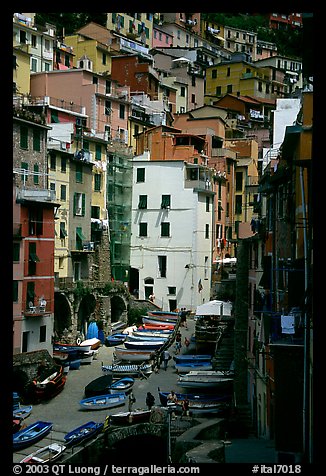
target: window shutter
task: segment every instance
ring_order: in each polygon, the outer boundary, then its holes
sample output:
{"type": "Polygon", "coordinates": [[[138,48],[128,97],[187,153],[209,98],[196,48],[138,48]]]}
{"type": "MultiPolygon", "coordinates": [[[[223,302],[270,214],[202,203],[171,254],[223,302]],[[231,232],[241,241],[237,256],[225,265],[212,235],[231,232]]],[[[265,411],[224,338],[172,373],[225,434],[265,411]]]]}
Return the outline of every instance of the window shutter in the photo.
{"type": "Polygon", "coordinates": [[[82,194],[82,216],[85,216],[85,194],[82,194]]]}
{"type": "Polygon", "coordinates": [[[76,215],[77,199],[77,193],[74,193],[73,208],[73,213],[74,217],[76,215]]]}

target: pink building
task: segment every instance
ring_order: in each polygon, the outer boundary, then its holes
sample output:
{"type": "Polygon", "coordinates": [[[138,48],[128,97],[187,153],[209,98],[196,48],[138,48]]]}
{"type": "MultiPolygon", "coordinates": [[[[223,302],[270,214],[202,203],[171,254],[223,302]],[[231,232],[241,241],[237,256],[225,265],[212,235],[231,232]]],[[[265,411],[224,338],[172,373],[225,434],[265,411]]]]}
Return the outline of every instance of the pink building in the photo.
{"type": "Polygon", "coordinates": [[[106,134],[110,137],[118,138],[128,143],[127,126],[131,108],[130,97],[130,89],[127,85],[120,87],[117,82],[110,77],[95,73],[90,70],[77,68],[79,69],[69,69],[62,71],[54,71],[42,73],[38,73],[31,75],[31,86],[30,91],[32,96],[42,97],[47,96],[69,102],[72,107],[78,106],[85,107],[88,120],[86,126],[97,134],[106,134]]]}
{"type": "Polygon", "coordinates": [[[173,45],[173,35],[169,32],[164,29],[164,27],[157,26],[153,26],[153,33],[152,44],[153,48],[162,47],[169,47],[173,45]]]}

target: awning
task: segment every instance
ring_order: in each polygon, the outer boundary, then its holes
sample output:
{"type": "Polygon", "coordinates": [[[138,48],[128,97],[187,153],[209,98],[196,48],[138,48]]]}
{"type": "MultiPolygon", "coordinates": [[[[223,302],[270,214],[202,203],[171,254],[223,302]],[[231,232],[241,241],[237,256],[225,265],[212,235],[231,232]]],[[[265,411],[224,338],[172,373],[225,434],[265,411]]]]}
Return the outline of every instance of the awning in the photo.
{"type": "Polygon", "coordinates": [[[76,230],[76,234],[81,241],[86,240],[86,238],[83,234],[82,231],[77,228],[76,230]]]}
{"type": "Polygon", "coordinates": [[[227,301],[225,301],[213,300],[198,306],[197,305],[196,314],[196,315],[200,316],[203,315],[222,316],[220,315],[227,316],[231,316],[232,307],[232,303],[227,301]]]}

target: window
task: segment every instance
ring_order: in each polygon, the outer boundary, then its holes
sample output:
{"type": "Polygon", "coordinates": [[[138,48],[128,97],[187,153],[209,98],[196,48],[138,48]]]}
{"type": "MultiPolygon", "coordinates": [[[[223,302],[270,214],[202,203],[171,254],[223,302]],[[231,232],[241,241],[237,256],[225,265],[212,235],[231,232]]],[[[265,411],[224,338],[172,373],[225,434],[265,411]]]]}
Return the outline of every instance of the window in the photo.
{"type": "Polygon", "coordinates": [[[205,227],[205,239],[209,239],[209,224],[206,224],[205,227]]]}
{"type": "Polygon", "coordinates": [[[29,251],[28,270],[28,274],[31,275],[35,275],[36,273],[36,263],[40,261],[36,253],[36,243],[34,242],[30,243],[29,244],[29,251]]]}
{"type": "Polygon", "coordinates": [[[64,59],[65,66],[69,68],[70,66],[70,56],[67,54],[65,54],[65,61],[64,59]]]}
{"type": "Polygon", "coordinates": [[[50,157],[50,169],[55,171],[56,169],[56,156],[55,154],[51,154],[50,157]]]}
{"type": "Polygon", "coordinates": [[[94,191],[101,191],[101,183],[102,175],[100,174],[94,174],[94,191]]]}
{"type": "Polygon", "coordinates": [[[105,103],[105,115],[110,115],[112,113],[111,102],[112,101],[106,100],[105,103]]]}
{"type": "Polygon", "coordinates": [[[83,182],[83,168],[82,164],[78,163],[76,163],[76,182],[81,183],[83,182]]]}
{"type": "Polygon", "coordinates": [[[42,235],[43,231],[43,209],[41,208],[35,207],[31,207],[29,210],[29,234],[32,235],[42,235]]]}
{"type": "Polygon", "coordinates": [[[60,239],[66,239],[64,238],[68,236],[67,232],[65,228],[65,222],[60,222],[60,239]]]}
{"type": "Polygon", "coordinates": [[[227,93],[230,93],[231,95],[232,91],[232,83],[231,85],[227,85],[227,93]]]}
{"type": "Polygon", "coordinates": [[[81,193],[75,192],[74,197],[74,208],[73,212],[75,216],[84,216],[85,214],[85,194],[81,193]]]}
{"type": "Polygon", "coordinates": [[[39,341],[42,342],[46,342],[46,325],[42,325],[41,327],[40,325],[40,334],[39,341]]]}
{"type": "Polygon", "coordinates": [[[110,94],[111,92],[111,81],[107,80],[106,81],[106,87],[105,85],[106,89],[105,90],[106,94],[110,94]]]}
{"type": "Polygon", "coordinates": [[[31,44],[33,48],[36,48],[37,46],[37,39],[36,35],[33,35],[32,33],[31,38],[31,44]]]}
{"type": "Polygon", "coordinates": [[[137,180],[136,178],[137,183],[140,182],[145,182],[145,168],[137,168],[137,180]]]}
{"type": "Polygon", "coordinates": [[[17,58],[14,54],[13,57],[13,69],[17,69],[17,58]]]}
{"type": "Polygon", "coordinates": [[[216,96],[221,96],[221,86],[217,86],[216,89],[216,96]]]}
{"type": "Polygon", "coordinates": [[[18,298],[19,282],[17,281],[13,281],[13,302],[18,302],[18,298]]]}
{"type": "Polygon", "coordinates": [[[138,208],[141,209],[147,209],[147,195],[140,195],[139,198],[138,208]]]}
{"type": "Polygon", "coordinates": [[[191,101],[194,105],[196,102],[196,98],[195,94],[192,94],[191,97],[191,101]]]}
{"type": "Polygon", "coordinates": [[[35,294],[35,282],[31,281],[29,282],[27,282],[26,295],[26,309],[30,308],[29,307],[29,305],[30,301],[33,305],[34,304],[35,294]]]}
{"type": "Polygon", "coordinates": [[[236,190],[237,192],[242,191],[243,187],[243,173],[241,172],[236,172],[236,190]]]}
{"type": "Polygon", "coordinates": [[[165,256],[158,256],[158,277],[165,278],[166,278],[167,264],[167,257],[165,256]]]}
{"type": "Polygon", "coordinates": [[[13,243],[13,261],[15,262],[19,262],[20,258],[20,243],[13,243]]]}
{"type": "Polygon", "coordinates": [[[169,287],[168,288],[168,294],[172,295],[176,295],[176,287],[171,287],[173,286],[169,287]]]}
{"type": "Polygon", "coordinates": [[[102,149],[101,144],[96,144],[95,159],[97,160],[101,160],[101,153],[102,149]]]}
{"type": "Polygon", "coordinates": [[[204,274],[204,279],[208,279],[208,258],[209,257],[205,256],[204,274]]]}
{"type": "Polygon", "coordinates": [[[181,97],[185,97],[185,87],[183,86],[181,86],[180,91],[180,95],[181,97]]]}
{"type": "Polygon", "coordinates": [[[125,117],[125,106],[124,104],[120,104],[119,111],[119,117],[120,119],[124,119],[125,117]]]}
{"type": "Polygon", "coordinates": [[[34,164],[34,169],[33,180],[35,185],[38,185],[39,183],[39,168],[38,164],[34,164]]]}
{"type": "Polygon", "coordinates": [[[37,72],[37,60],[36,58],[32,58],[31,61],[31,71],[33,72],[37,72]]]}
{"type": "Polygon", "coordinates": [[[63,173],[67,172],[66,171],[67,160],[66,157],[61,157],[61,172],[63,173]]]}
{"type": "Polygon", "coordinates": [[[242,195],[236,195],[235,198],[235,213],[237,214],[241,214],[242,212],[242,195]]]}
{"type": "Polygon", "coordinates": [[[21,125],[20,128],[20,147],[23,149],[27,150],[28,148],[28,128],[25,126],[21,125]]]}
{"type": "Polygon", "coordinates": [[[227,77],[231,76],[230,75],[230,67],[228,67],[227,70],[227,77]]]}
{"type": "Polygon", "coordinates": [[[192,86],[195,87],[196,85],[196,76],[192,75],[192,86]]]}
{"type": "Polygon", "coordinates": [[[161,225],[161,237],[170,237],[170,223],[168,222],[162,222],[161,225]]]}
{"type": "Polygon", "coordinates": [[[147,234],[147,226],[148,224],[144,222],[140,222],[142,223],[139,223],[139,236],[145,237],[149,236],[147,234]]]}
{"type": "Polygon", "coordinates": [[[171,196],[169,195],[162,195],[161,208],[164,209],[170,208],[171,200],[171,196]]]}
{"type": "Polygon", "coordinates": [[[212,74],[211,75],[212,79],[216,79],[217,77],[217,71],[215,68],[213,71],[212,69],[212,74]]]}
{"type": "Polygon", "coordinates": [[[105,53],[102,53],[102,64],[105,65],[106,65],[107,61],[107,57],[105,53]]]}
{"type": "Polygon", "coordinates": [[[93,84],[97,85],[98,83],[98,77],[94,76],[93,77],[93,82],[92,80],[93,84]]]}
{"type": "Polygon", "coordinates": [[[206,197],[206,212],[209,212],[210,210],[210,197],[206,197]]]}
{"type": "Polygon", "coordinates": [[[66,199],[66,185],[61,185],[60,188],[60,199],[63,201],[67,200],[66,199]]]}
{"type": "Polygon", "coordinates": [[[91,218],[100,219],[100,207],[98,206],[91,206],[91,218]]]}
{"type": "Polygon", "coordinates": [[[36,151],[40,152],[41,148],[41,137],[40,130],[38,129],[33,129],[33,150],[36,151]]]}

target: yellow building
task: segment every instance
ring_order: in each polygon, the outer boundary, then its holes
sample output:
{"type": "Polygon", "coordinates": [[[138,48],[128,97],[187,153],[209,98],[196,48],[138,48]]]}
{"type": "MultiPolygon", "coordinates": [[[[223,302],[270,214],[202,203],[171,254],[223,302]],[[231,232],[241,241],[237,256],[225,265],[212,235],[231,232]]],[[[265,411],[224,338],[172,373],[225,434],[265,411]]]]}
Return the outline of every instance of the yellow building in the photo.
{"type": "MultiPolygon", "coordinates": [[[[205,103],[208,104],[209,96],[221,97],[228,93],[267,99],[274,99],[276,95],[272,86],[271,69],[267,67],[263,68],[258,68],[253,64],[242,59],[230,61],[207,67],[206,72],[206,84],[205,103]]],[[[281,84],[278,92],[278,96],[282,96],[282,92],[285,86],[281,84]]]]}
{"type": "Polygon", "coordinates": [[[28,51],[28,46],[21,47],[18,46],[13,48],[13,94],[17,93],[27,95],[30,91],[30,54],[28,51]]]}
{"type": "Polygon", "coordinates": [[[107,13],[107,25],[108,30],[112,30],[130,39],[140,41],[148,48],[152,48],[153,24],[153,13],[107,13]]]}

